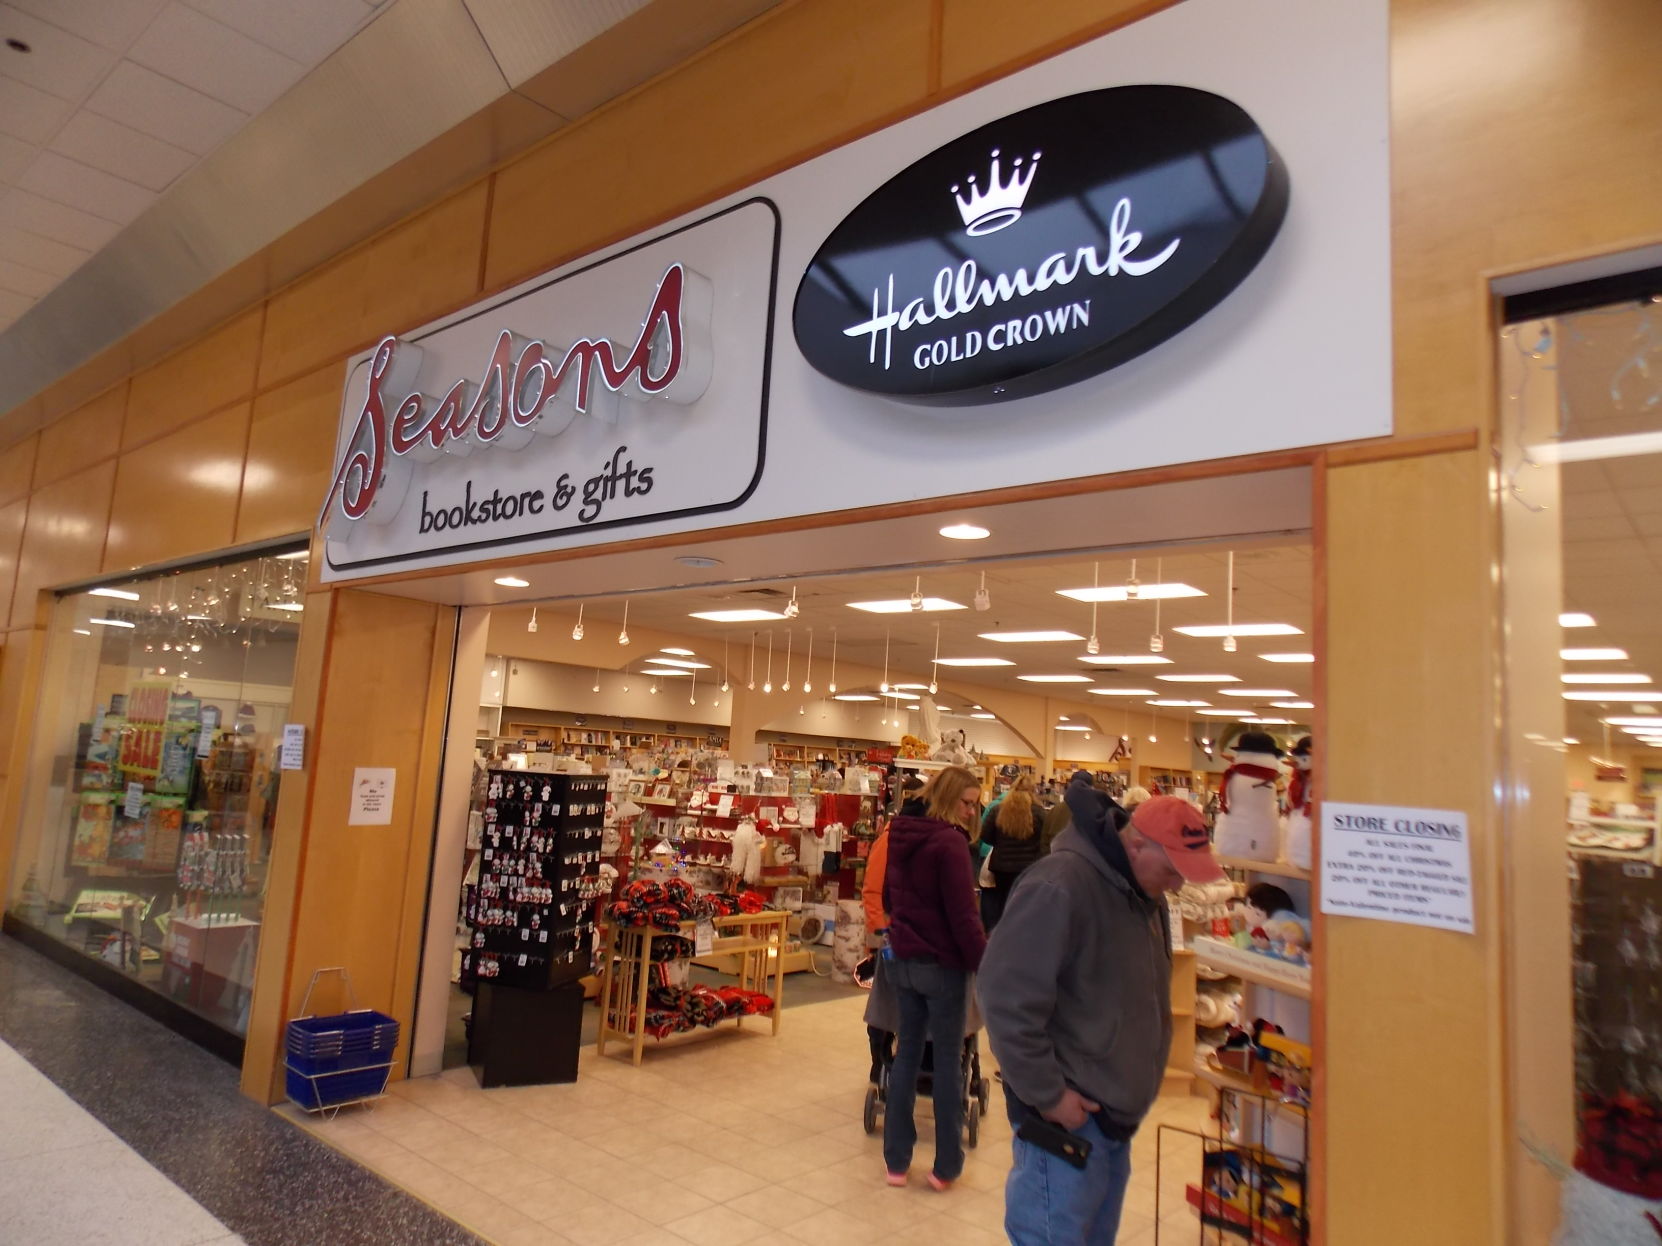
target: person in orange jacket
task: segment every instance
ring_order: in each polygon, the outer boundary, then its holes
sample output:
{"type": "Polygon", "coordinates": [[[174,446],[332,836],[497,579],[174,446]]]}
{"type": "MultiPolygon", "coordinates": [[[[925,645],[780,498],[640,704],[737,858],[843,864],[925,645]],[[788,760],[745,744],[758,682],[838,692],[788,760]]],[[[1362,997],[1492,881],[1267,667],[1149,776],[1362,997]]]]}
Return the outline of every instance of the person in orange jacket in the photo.
{"type": "Polygon", "coordinates": [[[883,887],[887,869],[889,839],[886,828],[873,843],[868,855],[861,893],[868,936],[880,935],[889,925],[888,916],[883,905],[883,887]]]}

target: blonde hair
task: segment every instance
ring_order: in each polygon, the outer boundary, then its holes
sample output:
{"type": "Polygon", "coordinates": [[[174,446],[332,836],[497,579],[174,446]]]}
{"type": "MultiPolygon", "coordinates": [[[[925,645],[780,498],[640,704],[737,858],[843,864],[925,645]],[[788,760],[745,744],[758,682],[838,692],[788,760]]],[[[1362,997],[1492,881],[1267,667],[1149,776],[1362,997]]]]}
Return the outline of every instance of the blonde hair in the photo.
{"type": "Polygon", "coordinates": [[[917,798],[923,802],[929,817],[948,822],[963,828],[973,841],[979,838],[979,814],[966,818],[961,803],[964,793],[971,789],[980,789],[981,782],[978,776],[965,767],[953,765],[936,772],[920,791],[917,798]]]}
{"type": "Polygon", "coordinates": [[[1033,814],[1034,800],[1034,784],[1032,778],[1024,774],[1017,779],[999,806],[995,819],[996,825],[1000,832],[1014,840],[1024,840],[1031,837],[1035,830],[1033,814]]]}

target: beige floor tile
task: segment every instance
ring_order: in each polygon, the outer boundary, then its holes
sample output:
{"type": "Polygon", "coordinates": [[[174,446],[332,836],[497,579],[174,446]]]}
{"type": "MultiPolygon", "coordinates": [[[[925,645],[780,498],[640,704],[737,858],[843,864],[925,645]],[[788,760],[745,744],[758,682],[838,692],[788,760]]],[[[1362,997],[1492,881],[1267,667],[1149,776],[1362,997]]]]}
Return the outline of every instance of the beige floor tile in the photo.
{"type": "Polygon", "coordinates": [[[612,1193],[612,1201],[655,1225],[666,1225],[718,1205],[714,1200],[694,1190],[663,1180],[645,1179],[631,1190],[612,1193]]]}
{"type": "Polygon", "coordinates": [[[688,1240],[663,1228],[654,1227],[620,1241],[616,1246],[685,1246],[688,1240]]]}
{"type": "Polygon", "coordinates": [[[632,1125],[618,1126],[614,1123],[612,1128],[585,1139],[598,1149],[619,1158],[631,1159],[640,1157],[664,1145],[663,1138],[657,1131],[632,1125]]]}
{"type": "Polygon", "coordinates": [[[551,1176],[543,1167],[524,1160],[510,1157],[501,1162],[471,1170],[464,1175],[470,1183],[488,1193],[500,1196],[544,1182],[551,1176]]]}
{"type": "Polygon", "coordinates": [[[561,1216],[602,1204],[608,1201],[568,1181],[560,1178],[551,1178],[510,1190],[500,1195],[500,1200],[530,1218],[542,1222],[557,1224],[561,1216]]]}
{"type": "Polygon", "coordinates": [[[609,1203],[598,1203],[558,1217],[547,1223],[578,1246],[611,1246],[629,1237],[637,1235],[654,1226],[625,1209],[609,1203]]]}
{"type": "Polygon", "coordinates": [[[879,1238],[885,1236],[887,1230],[938,1217],[943,1196],[924,1186],[914,1185],[899,1189],[882,1185],[867,1189],[855,1198],[836,1204],[837,1209],[868,1224],[879,1238]]]}
{"type": "Polygon", "coordinates": [[[668,1222],[664,1227],[696,1246],[722,1246],[766,1239],[775,1232],[770,1227],[739,1212],[726,1205],[714,1205],[693,1214],[668,1222]]]}
{"type": "Polygon", "coordinates": [[[827,1207],[820,1212],[784,1230],[786,1240],[807,1243],[811,1246],[868,1246],[872,1238],[872,1229],[869,1224],[838,1208],[827,1207]]]}
{"type": "MultiPolygon", "coordinates": [[[[670,1178],[679,1173],[696,1169],[705,1165],[714,1148],[701,1146],[697,1149],[680,1143],[669,1143],[637,1157],[633,1161],[644,1173],[663,1178],[670,1178]]],[[[690,1131],[682,1134],[666,1133],[662,1137],[695,1137],[697,1133],[690,1131]]]]}
{"type": "Polygon", "coordinates": [[[986,1227],[999,1227],[1003,1222],[1005,1206],[1002,1191],[974,1191],[955,1189],[940,1198],[943,1204],[941,1214],[961,1224],[986,1227]]]}
{"type": "Polygon", "coordinates": [[[812,1197],[778,1186],[769,1186],[729,1200],[726,1204],[735,1210],[776,1230],[784,1229],[822,1211],[826,1204],[812,1197]]]}
{"type": "Polygon", "coordinates": [[[840,1206],[846,1202],[888,1191],[880,1161],[860,1175],[847,1171],[818,1169],[789,1178],[779,1183],[781,1187],[805,1195],[832,1206],[840,1206]]]}
{"type": "Polygon", "coordinates": [[[671,1179],[676,1183],[701,1194],[716,1202],[730,1202],[759,1190],[771,1188],[767,1179],[726,1163],[714,1163],[676,1175],[671,1179]]]}

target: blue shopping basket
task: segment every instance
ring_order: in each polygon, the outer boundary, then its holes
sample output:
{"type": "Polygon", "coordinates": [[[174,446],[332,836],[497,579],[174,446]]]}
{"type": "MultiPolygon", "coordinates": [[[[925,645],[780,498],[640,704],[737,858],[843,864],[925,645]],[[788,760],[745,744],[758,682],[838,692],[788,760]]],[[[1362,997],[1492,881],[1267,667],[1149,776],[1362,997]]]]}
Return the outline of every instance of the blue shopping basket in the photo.
{"type": "Polygon", "coordinates": [[[320,975],[337,972],[342,978],[352,1008],[343,1013],[321,1016],[303,1015],[288,1022],[285,1044],[286,1092],[290,1100],[308,1112],[329,1111],[382,1096],[385,1091],[400,1033],[399,1021],[384,1013],[356,1007],[356,996],[345,968],[335,967],[314,971],[301,1007],[304,1015],[320,975]]]}

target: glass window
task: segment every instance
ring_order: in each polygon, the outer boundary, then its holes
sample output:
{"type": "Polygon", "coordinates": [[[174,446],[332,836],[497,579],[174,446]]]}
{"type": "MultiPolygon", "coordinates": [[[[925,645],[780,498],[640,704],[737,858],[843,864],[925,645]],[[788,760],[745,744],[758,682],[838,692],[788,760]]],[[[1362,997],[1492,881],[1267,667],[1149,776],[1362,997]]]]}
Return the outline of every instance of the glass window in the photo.
{"type": "Polygon", "coordinates": [[[245,1033],[263,910],[280,776],[278,752],[288,711],[307,570],[305,549],[123,581],[61,596],[52,623],[10,911],[26,924],[110,965],[234,1034],[245,1033]]]}

